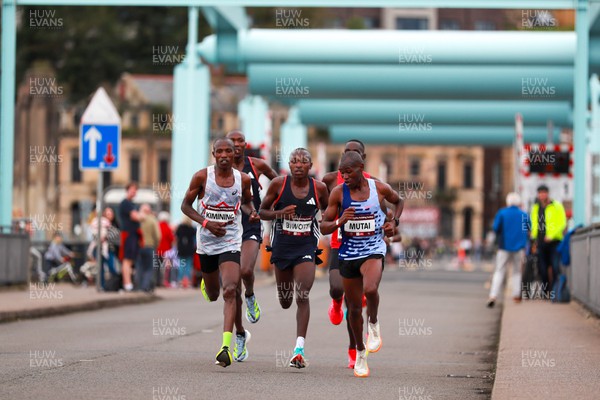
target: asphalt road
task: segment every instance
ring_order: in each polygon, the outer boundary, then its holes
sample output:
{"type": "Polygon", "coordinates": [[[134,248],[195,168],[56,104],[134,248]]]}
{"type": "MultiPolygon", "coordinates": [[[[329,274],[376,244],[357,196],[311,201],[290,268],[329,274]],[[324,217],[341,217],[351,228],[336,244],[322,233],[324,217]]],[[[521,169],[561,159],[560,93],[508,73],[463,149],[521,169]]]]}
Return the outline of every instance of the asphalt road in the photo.
{"type": "Polygon", "coordinates": [[[381,351],[368,357],[371,376],[366,379],[355,378],[347,367],[347,339],[344,325],[332,326],[327,316],[329,301],[327,279],[317,281],[311,293],[312,314],[306,345],[309,368],[298,370],[287,366],[295,341],[295,304],[288,310],[282,310],[277,303],[274,284],[258,288],[256,292],[264,315],[256,325],[245,324],[252,334],[249,359],[224,369],[213,365],[214,357],[221,343],[222,300],[212,304],[206,303],[197,291],[186,297],[145,304],[0,325],[0,399],[169,399],[173,400],[210,399],[284,399],[295,398],[318,399],[489,399],[491,392],[499,329],[500,309],[486,310],[484,282],[490,275],[484,272],[410,271],[386,271],[381,286],[380,319],[383,343],[381,351]]]}

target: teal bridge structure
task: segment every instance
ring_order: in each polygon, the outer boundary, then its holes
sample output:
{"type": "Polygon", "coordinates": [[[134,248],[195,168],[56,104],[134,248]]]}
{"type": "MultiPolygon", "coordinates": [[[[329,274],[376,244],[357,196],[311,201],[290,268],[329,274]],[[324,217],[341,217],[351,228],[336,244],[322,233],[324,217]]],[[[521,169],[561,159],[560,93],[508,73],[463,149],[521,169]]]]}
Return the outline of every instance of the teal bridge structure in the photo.
{"type": "MultiPolygon", "coordinates": [[[[259,143],[264,132],[269,101],[274,99],[291,105],[289,116],[281,131],[281,147],[284,151],[306,145],[308,124],[329,128],[331,141],[342,142],[352,137],[359,137],[368,143],[474,145],[511,145],[515,135],[515,115],[520,112],[524,121],[525,142],[545,142],[548,134],[547,121],[552,121],[556,141],[561,128],[572,128],[574,133],[574,189],[573,216],[576,223],[587,224],[600,221],[600,215],[593,215],[593,205],[600,209],[600,187],[590,184],[600,176],[600,86],[597,75],[600,70],[600,0],[211,0],[4,0],[2,4],[2,48],[0,162],[0,225],[10,225],[12,205],[15,85],[16,9],[18,5],[58,6],[179,6],[188,8],[189,28],[185,61],[174,68],[174,111],[175,121],[172,146],[172,188],[186,188],[192,172],[208,165],[208,151],[197,151],[209,145],[210,97],[210,77],[208,64],[223,64],[230,71],[247,74],[250,94],[239,103],[239,115],[249,143],[259,143]],[[251,29],[244,7],[347,7],[533,9],[575,9],[576,25],[574,32],[506,31],[400,31],[378,30],[251,29]],[[399,113],[425,114],[434,127],[427,135],[397,129],[399,113]],[[427,63],[401,63],[399,57],[416,49],[431,58],[427,63]],[[523,90],[524,85],[542,85],[552,88],[551,96],[528,96],[523,90]],[[199,11],[203,13],[214,33],[198,42],[199,11]],[[298,92],[281,93],[282,81],[286,87],[307,88],[298,92]]],[[[177,218],[183,192],[173,191],[170,211],[177,218]]]]}

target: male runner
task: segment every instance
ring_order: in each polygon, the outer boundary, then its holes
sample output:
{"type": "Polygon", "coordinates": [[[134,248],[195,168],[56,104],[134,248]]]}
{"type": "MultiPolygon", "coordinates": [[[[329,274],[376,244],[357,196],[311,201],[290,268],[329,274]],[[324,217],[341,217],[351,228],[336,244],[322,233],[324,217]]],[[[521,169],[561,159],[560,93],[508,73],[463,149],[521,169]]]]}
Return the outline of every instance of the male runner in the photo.
{"type": "MultiPolygon", "coordinates": [[[[339,229],[336,229],[331,236],[331,250],[329,256],[329,277],[330,289],[329,293],[332,299],[328,312],[329,318],[333,325],[338,325],[342,322],[344,314],[342,309],[343,293],[343,287],[342,278],[339,271],[338,251],[341,243],[340,239],[341,235],[339,229]]],[[[347,318],[346,322],[349,339],[348,358],[348,368],[354,368],[356,357],[356,342],[351,329],[349,322],[347,318]]],[[[325,174],[322,180],[327,186],[330,194],[336,186],[343,183],[341,174],[339,170],[325,174]]],[[[366,157],[364,144],[358,140],[354,139],[346,142],[344,152],[345,153],[353,151],[359,154],[364,161],[366,157]]],[[[363,172],[365,178],[371,178],[370,174],[363,172]]]]}
{"type": "Polygon", "coordinates": [[[304,346],[310,314],[309,295],[315,276],[315,260],[320,234],[316,215],[320,208],[326,208],[328,192],[325,184],[307,176],[312,166],[311,154],[306,149],[298,148],[291,153],[289,162],[290,176],[278,177],[273,180],[261,205],[260,215],[263,220],[275,220],[272,230],[271,239],[272,252],[271,261],[275,266],[278,296],[282,308],[286,309],[291,306],[295,288],[297,309],[296,317],[297,323],[297,338],[293,356],[289,363],[290,367],[303,368],[307,366],[304,353],[304,346]]]}
{"type": "MultiPolygon", "coordinates": [[[[241,277],[245,287],[245,298],[247,307],[246,314],[246,319],[252,323],[257,323],[261,315],[261,310],[254,293],[254,269],[257,257],[262,241],[262,224],[250,223],[249,217],[243,214],[242,219],[243,231],[241,253],[241,277]]],[[[233,142],[234,146],[234,156],[233,167],[239,171],[248,174],[251,179],[251,190],[253,198],[253,206],[258,210],[261,204],[260,194],[259,191],[262,187],[259,182],[260,175],[264,175],[271,180],[279,175],[262,159],[251,157],[245,155],[246,143],[244,134],[238,130],[233,130],[227,134],[227,138],[233,142]]]]}
{"type": "Polygon", "coordinates": [[[223,289],[224,309],[224,323],[222,347],[216,357],[216,364],[225,367],[231,364],[233,358],[229,352],[234,322],[236,326],[236,347],[234,353],[236,361],[244,361],[248,355],[246,343],[250,338],[249,332],[243,329],[241,316],[240,277],[240,255],[242,232],[240,209],[249,216],[250,223],[259,223],[260,219],[252,203],[251,184],[249,177],[233,168],[234,146],[231,140],[223,138],[215,140],[212,153],[217,163],[195,173],[186,192],[181,208],[184,214],[200,224],[197,232],[198,254],[202,269],[203,277],[202,286],[205,297],[210,301],[215,301],[219,297],[220,285],[223,289]],[[193,203],[198,198],[198,211],[194,210],[193,203]],[[219,284],[219,274],[221,279],[219,284]]]}
{"type": "Polygon", "coordinates": [[[399,223],[402,201],[396,192],[386,184],[363,176],[364,163],[362,158],[357,152],[347,152],[342,157],[339,168],[345,183],[338,186],[330,194],[328,207],[323,216],[321,231],[324,235],[331,233],[337,228],[342,228],[342,243],[339,250],[340,272],[343,279],[344,292],[347,300],[350,324],[356,341],[357,357],[353,375],[359,377],[369,377],[369,370],[366,359],[368,352],[377,352],[381,347],[381,339],[379,322],[377,317],[379,301],[378,287],[381,279],[386,248],[383,236],[393,236],[399,223]],[[362,294],[366,295],[368,322],[368,335],[366,347],[362,340],[363,325],[362,310],[362,294]],[[394,206],[393,220],[386,222],[386,217],[384,199],[394,206]]]}

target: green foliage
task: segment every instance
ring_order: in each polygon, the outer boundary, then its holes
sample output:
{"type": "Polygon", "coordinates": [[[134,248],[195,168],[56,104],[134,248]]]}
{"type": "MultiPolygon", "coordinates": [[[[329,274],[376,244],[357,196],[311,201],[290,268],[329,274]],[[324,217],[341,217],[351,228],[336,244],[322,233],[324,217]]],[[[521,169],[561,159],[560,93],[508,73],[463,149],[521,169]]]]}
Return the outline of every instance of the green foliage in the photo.
{"type": "MultiPolygon", "coordinates": [[[[56,73],[58,83],[68,88],[69,101],[75,102],[86,97],[102,84],[113,85],[123,72],[155,74],[172,74],[174,65],[161,65],[153,62],[153,47],[158,46],[178,46],[178,54],[184,54],[187,40],[187,9],[182,7],[87,7],[19,7],[21,18],[17,36],[17,83],[21,82],[26,71],[37,61],[48,61],[56,73]],[[51,29],[37,26],[30,21],[31,12],[40,14],[45,11],[53,13],[53,17],[62,19],[62,26],[51,29]]],[[[199,37],[203,37],[210,33],[209,25],[201,19],[199,37]]]]}

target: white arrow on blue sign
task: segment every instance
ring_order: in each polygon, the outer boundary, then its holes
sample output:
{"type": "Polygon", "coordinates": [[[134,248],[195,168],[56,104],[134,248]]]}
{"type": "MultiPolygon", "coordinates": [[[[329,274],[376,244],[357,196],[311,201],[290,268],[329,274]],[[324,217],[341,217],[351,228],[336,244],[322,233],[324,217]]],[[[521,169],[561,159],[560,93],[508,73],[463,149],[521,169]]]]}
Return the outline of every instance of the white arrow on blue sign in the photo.
{"type": "Polygon", "coordinates": [[[121,121],[117,111],[112,102],[103,88],[99,88],[86,109],[81,119],[80,132],[80,169],[89,169],[110,170],[118,168],[121,136],[121,121]]]}

